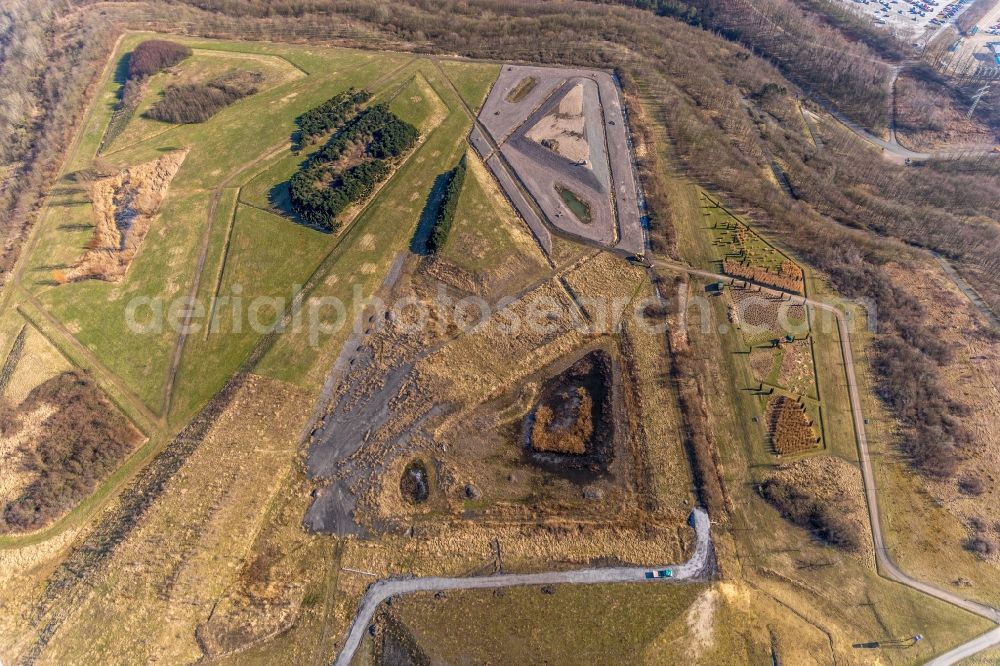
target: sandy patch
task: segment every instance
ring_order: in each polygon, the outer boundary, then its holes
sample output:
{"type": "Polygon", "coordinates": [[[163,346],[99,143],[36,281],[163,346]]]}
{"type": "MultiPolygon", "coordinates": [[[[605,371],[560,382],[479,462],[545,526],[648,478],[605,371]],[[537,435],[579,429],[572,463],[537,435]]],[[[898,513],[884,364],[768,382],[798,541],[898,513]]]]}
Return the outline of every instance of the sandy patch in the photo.
{"type": "Polygon", "coordinates": [[[87,249],[77,263],[62,276],[64,281],[95,279],[117,282],[124,278],[129,266],[139,250],[153,220],[158,212],[171,181],[185,158],[187,151],[177,151],[150,162],[124,169],[116,175],[96,181],[90,188],[95,220],[95,231],[87,249]]]}
{"type": "Polygon", "coordinates": [[[585,120],[583,112],[583,83],[578,83],[561,99],[557,108],[554,112],[546,115],[527,132],[528,138],[575,162],[590,162],[590,147],[585,135],[585,120]]]}
{"type": "Polygon", "coordinates": [[[688,610],[686,618],[690,641],[688,648],[689,655],[695,660],[700,659],[705,651],[711,649],[714,644],[714,634],[715,630],[714,619],[719,593],[714,589],[708,589],[697,598],[688,610]]]}

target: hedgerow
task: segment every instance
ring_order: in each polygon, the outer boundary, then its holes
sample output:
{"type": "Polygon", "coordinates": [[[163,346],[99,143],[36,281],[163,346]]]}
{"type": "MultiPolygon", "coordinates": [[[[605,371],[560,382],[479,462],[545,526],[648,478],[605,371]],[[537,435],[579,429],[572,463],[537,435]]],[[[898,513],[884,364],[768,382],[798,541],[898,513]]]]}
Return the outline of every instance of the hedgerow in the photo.
{"type": "Polygon", "coordinates": [[[427,241],[427,248],[429,252],[436,253],[444,247],[452,226],[459,197],[461,193],[466,173],[466,162],[464,156],[457,166],[450,173],[448,185],[445,192],[444,197],[436,217],[434,227],[427,241]]]}

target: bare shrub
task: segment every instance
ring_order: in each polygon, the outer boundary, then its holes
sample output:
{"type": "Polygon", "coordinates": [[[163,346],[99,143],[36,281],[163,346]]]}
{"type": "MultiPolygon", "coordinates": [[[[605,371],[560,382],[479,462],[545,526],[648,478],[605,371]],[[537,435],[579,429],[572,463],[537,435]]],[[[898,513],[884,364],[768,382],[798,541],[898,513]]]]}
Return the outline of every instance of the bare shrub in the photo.
{"type": "Polygon", "coordinates": [[[966,495],[973,496],[978,496],[984,493],[984,486],[980,478],[971,476],[965,476],[958,480],[957,485],[960,492],[966,495]]]}
{"type": "Polygon", "coordinates": [[[37,475],[20,496],[4,506],[2,528],[23,530],[36,529],[67,510],[92,491],[96,484],[114,469],[120,461],[140,441],[141,435],[108,401],[90,378],[76,371],[61,373],[34,388],[18,408],[20,414],[28,414],[44,404],[57,408],[42,424],[42,432],[36,443],[23,449],[27,468],[37,475]]]}
{"type": "Polygon", "coordinates": [[[128,73],[130,79],[139,79],[151,76],[166,68],[177,64],[193,53],[189,47],[167,40],[148,40],[139,44],[132,52],[129,58],[128,73]]]}
{"type": "Polygon", "coordinates": [[[982,559],[987,559],[995,553],[996,546],[991,540],[981,535],[976,535],[969,538],[964,542],[963,547],[968,551],[976,555],[982,559]]]}
{"type": "Polygon", "coordinates": [[[757,488],[761,496],[773,505],[783,517],[798,526],[808,530],[821,541],[829,545],[851,550],[860,548],[862,536],[857,526],[840,515],[837,509],[819,501],[806,490],[791,483],[777,478],[770,478],[757,488]]]}

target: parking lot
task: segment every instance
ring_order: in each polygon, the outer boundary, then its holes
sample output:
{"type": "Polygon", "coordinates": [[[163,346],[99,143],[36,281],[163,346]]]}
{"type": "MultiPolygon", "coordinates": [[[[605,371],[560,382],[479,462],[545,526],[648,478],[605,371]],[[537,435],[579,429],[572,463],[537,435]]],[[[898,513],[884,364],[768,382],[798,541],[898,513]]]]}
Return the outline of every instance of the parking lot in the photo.
{"type": "Polygon", "coordinates": [[[963,10],[970,4],[972,0],[841,0],[847,4],[871,16],[875,23],[895,32],[904,38],[917,38],[928,30],[933,31],[952,23],[963,10]]]}

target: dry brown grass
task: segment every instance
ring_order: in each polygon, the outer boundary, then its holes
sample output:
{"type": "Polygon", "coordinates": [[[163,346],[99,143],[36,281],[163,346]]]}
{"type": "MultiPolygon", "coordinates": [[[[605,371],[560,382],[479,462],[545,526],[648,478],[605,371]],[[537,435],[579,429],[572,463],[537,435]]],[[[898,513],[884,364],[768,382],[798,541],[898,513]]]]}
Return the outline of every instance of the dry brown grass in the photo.
{"type": "MultiPolygon", "coordinates": [[[[0,528],[4,531],[28,531],[42,527],[70,509],[86,496],[145,438],[110,402],[89,376],[74,370],[57,375],[36,386],[19,405],[2,404],[2,435],[17,441],[11,451],[12,477],[17,479],[8,490],[16,490],[4,502],[0,528]],[[27,437],[18,437],[23,430],[30,432],[27,437]]],[[[8,441],[6,448],[10,448],[14,441],[8,441]]]]}
{"type": "MultiPolygon", "coordinates": [[[[794,490],[804,501],[811,502],[821,507],[820,518],[805,516],[798,517],[817,521],[816,528],[830,530],[822,538],[839,543],[864,564],[874,570],[874,556],[860,470],[855,466],[837,457],[819,456],[804,459],[778,467],[776,471],[767,478],[767,482],[776,482],[794,490]]],[[[815,514],[802,508],[804,513],[815,514]]]]}
{"type": "MultiPolygon", "coordinates": [[[[966,526],[974,517],[991,526],[1000,522],[1000,476],[996,472],[1000,467],[1000,383],[1000,343],[984,333],[990,327],[977,310],[938,267],[930,264],[920,267],[891,264],[885,267],[896,288],[918,301],[929,320],[928,327],[949,348],[951,357],[940,366],[938,377],[948,392],[949,398],[962,405],[967,412],[961,419],[973,438],[972,445],[964,449],[965,455],[958,461],[953,480],[920,479],[920,483],[933,499],[934,510],[942,510],[966,526]],[[984,489],[983,494],[973,495],[962,493],[956,480],[978,478],[984,489]]],[[[1000,564],[1000,553],[996,552],[990,557],[990,569],[1000,564]]],[[[1000,543],[1000,537],[987,536],[1000,543]]]]}
{"type": "Polygon", "coordinates": [[[797,340],[790,343],[783,344],[783,354],[778,377],[778,383],[790,391],[802,395],[811,395],[815,393],[815,375],[809,340],[797,340]]]}
{"type": "Polygon", "coordinates": [[[71,369],[72,365],[48,340],[45,336],[32,326],[28,326],[25,332],[24,345],[21,356],[10,378],[4,396],[14,404],[18,404],[25,399],[30,391],[43,382],[60,373],[71,369]]]}
{"type": "Polygon", "coordinates": [[[55,275],[57,281],[75,281],[87,279],[98,279],[115,282],[124,278],[130,264],[138,252],[167,192],[170,183],[185,158],[187,151],[177,151],[143,164],[126,168],[112,176],[95,181],[91,187],[91,197],[95,218],[94,234],[85,252],[75,264],[65,272],[55,275]],[[119,227],[124,217],[131,217],[131,226],[124,231],[119,227]]]}
{"type": "Polygon", "coordinates": [[[770,347],[756,347],[751,350],[749,359],[752,372],[756,380],[760,382],[765,382],[773,368],[775,360],[774,355],[774,348],[770,347]]]}
{"type": "MultiPolygon", "coordinates": [[[[271,505],[292,470],[299,434],[311,410],[305,391],[279,382],[251,376],[196,450],[169,481],[164,492],[108,560],[101,573],[100,586],[88,587],[47,649],[47,658],[60,663],[89,661],[107,664],[125,653],[135,662],[162,659],[175,663],[196,661],[204,655],[196,637],[196,628],[208,621],[217,605],[223,615],[242,603],[236,598],[220,603],[230,595],[246,595],[245,572],[258,555],[253,546],[267,524],[271,505]]],[[[282,621],[269,615],[285,616],[301,596],[301,587],[278,581],[271,603],[255,605],[253,621],[242,615],[248,641],[282,621]]],[[[288,493],[303,500],[293,509],[300,515],[307,497],[305,489],[292,487],[288,493]]],[[[290,533],[303,534],[296,519],[290,533]]]]}
{"type": "Polygon", "coordinates": [[[541,405],[536,413],[531,436],[531,447],[537,451],[581,455],[587,451],[587,443],[593,432],[593,423],[592,416],[593,400],[585,388],[581,387],[576,390],[579,403],[575,408],[576,416],[572,423],[562,426],[552,424],[554,415],[552,408],[547,405],[541,405]]]}
{"type": "Polygon", "coordinates": [[[819,439],[815,432],[812,420],[805,411],[804,407],[801,403],[782,395],[777,395],[768,402],[767,417],[772,446],[778,455],[784,455],[800,453],[819,446],[819,439]]]}

